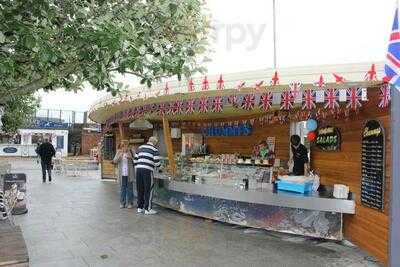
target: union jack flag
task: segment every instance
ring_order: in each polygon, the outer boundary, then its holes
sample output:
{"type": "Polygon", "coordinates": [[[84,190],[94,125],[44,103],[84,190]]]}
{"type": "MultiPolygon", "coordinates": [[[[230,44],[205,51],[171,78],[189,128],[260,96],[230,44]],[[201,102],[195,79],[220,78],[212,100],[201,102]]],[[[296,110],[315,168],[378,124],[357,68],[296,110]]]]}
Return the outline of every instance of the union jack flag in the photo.
{"type": "Polygon", "coordinates": [[[168,104],[164,103],[161,103],[160,105],[159,103],[158,114],[162,116],[167,114],[168,108],[168,104]]]}
{"type": "Polygon", "coordinates": [[[378,105],[381,108],[385,108],[389,106],[390,100],[390,90],[388,84],[387,85],[386,83],[382,85],[380,89],[380,95],[379,97],[380,101],[378,105]]]}
{"type": "Polygon", "coordinates": [[[330,109],[334,109],[339,107],[338,98],[338,92],[337,90],[332,88],[333,89],[327,89],[325,92],[325,99],[327,102],[324,107],[325,109],[329,108],[330,109]]]}
{"type": "Polygon", "coordinates": [[[370,70],[366,73],[365,78],[366,81],[376,81],[377,79],[377,74],[375,68],[375,64],[372,64],[370,70]]]}
{"type": "Polygon", "coordinates": [[[268,92],[261,95],[260,99],[259,104],[260,109],[264,111],[268,111],[271,108],[272,104],[272,99],[273,95],[272,92],[268,92]]]}
{"type": "Polygon", "coordinates": [[[138,117],[142,116],[144,113],[144,111],[142,107],[137,107],[136,113],[138,117]]]}
{"type": "Polygon", "coordinates": [[[164,95],[168,95],[170,90],[168,83],[168,81],[165,85],[164,91],[164,95]]]}
{"type": "Polygon", "coordinates": [[[241,107],[246,110],[252,110],[254,108],[255,96],[254,94],[248,94],[246,95],[245,95],[242,102],[241,107]]]}
{"type": "Polygon", "coordinates": [[[354,88],[351,88],[347,89],[347,99],[349,102],[346,107],[346,108],[350,108],[354,110],[358,110],[356,109],[362,106],[361,101],[361,89],[353,87],[354,88]]]}
{"type": "Polygon", "coordinates": [[[187,101],[186,104],[186,112],[187,114],[191,114],[194,113],[195,109],[195,105],[196,101],[195,99],[191,99],[187,101]]]}
{"type": "Polygon", "coordinates": [[[290,91],[286,91],[288,92],[283,92],[281,95],[281,105],[280,110],[291,110],[289,109],[293,108],[293,97],[290,91]]]}
{"type": "Polygon", "coordinates": [[[294,99],[295,99],[301,94],[302,84],[301,82],[293,82],[289,84],[290,90],[291,93],[294,99]]]}
{"type": "Polygon", "coordinates": [[[174,102],[171,109],[173,115],[179,114],[182,113],[184,106],[182,101],[178,100],[174,102]]]}
{"type": "Polygon", "coordinates": [[[221,73],[219,80],[217,82],[217,90],[221,90],[224,89],[224,81],[222,77],[222,75],[221,73]]]}
{"type": "Polygon", "coordinates": [[[321,74],[318,81],[313,84],[319,88],[321,88],[325,87],[326,84],[325,83],[323,75],[321,74]]]}
{"type": "Polygon", "coordinates": [[[202,90],[208,90],[209,88],[209,83],[207,79],[207,76],[205,76],[202,82],[202,90]]]}
{"type": "Polygon", "coordinates": [[[303,110],[306,109],[310,110],[316,108],[315,100],[316,96],[316,94],[312,89],[308,89],[304,91],[303,96],[303,101],[304,103],[302,108],[303,110]]]}
{"type": "Polygon", "coordinates": [[[240,81],[237,85],[237,90],[241,91],[240,90],[245,86],[245,81],[240,81]]]}
{"type": "Polygon", "coordinates": [[[216,96],[213,101],[213,112],[222,112],[223,108],[223,100],[221,96],[216,96]]]}
{"type": "Polygon", "coordinates": [[[255,88],[256,90],[260,90],[262,85],[263,85],[264,81],[262,80],[255,83],[255,88]]]}
{"type": "Polygon", "coordinates": [[[208,105],[209,107],[208,98],[206,97],[202,97],[201,99],[200,97],[199,104],[199,112],[204,113],[208,112],[208,105]]]}
{"type": "Polygon", "coordinates": [[[232,95],[228,97],[228,103],[232,105],[234,107],[238,107],[238,97],[236,95],[232,95]]]}
{"type": "Polygon", "coordinates": [[[396,88],[400,90],[400,32],[399,27],[398,10],[398,6],[397,6],[393,23],[388,49],[386,60],[385,67],[386,80],[391,84],[393,84],[396,88]]]}
{"type": "Polygon", "coordinates": [[[191,92],[195,91],[195,86],[193,80],[194,79],[190,79],[188,85],[188,91],[191,92]]]}

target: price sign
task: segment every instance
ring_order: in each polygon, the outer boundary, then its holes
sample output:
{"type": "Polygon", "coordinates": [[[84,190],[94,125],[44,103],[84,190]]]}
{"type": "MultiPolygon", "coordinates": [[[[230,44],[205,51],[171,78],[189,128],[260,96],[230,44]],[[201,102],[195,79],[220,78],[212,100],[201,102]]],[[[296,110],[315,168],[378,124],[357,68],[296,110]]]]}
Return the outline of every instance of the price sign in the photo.
{"type": "Polygon", "coordinates": [[[361,191],[361,201],[363,205],[380,210],[384,210],[384,178],[385,156],[385,140],[384,129],[377,120],[370,120],[365,124],[362,135],[362,168],[361,191]]]}
{"type": "Polygon", "coordinates": [[[320,128],[317,132],[317,136],[316,143],[317,147],[324,151],[339,151],[341,146],[341,135],[339,130],[337,127],[329,126],[325,126],[327,127],[320,128]]]}

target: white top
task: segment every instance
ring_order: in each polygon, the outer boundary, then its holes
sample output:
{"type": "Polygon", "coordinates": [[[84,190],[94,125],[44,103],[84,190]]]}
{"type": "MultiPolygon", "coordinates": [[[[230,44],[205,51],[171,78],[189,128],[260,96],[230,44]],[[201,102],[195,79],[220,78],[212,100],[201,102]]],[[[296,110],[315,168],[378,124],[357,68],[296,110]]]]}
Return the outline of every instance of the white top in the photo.
{"type": "Polygon", "coordinates": [[[128,161],[127,154],[125,153],[123,153],[122,160],[122,174],[120,175],[124,176],[128,176],[129,175],[128,166],[128,161]]]}

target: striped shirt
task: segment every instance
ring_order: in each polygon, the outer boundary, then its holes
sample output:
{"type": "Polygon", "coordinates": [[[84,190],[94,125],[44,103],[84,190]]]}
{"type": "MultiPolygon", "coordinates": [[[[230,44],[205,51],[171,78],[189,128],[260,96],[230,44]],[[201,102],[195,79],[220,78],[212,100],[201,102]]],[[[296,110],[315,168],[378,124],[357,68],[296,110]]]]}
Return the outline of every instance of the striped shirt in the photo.
{"type": "Polygon", "coordinates": [[[160,165],[160,157],[158,149],[156,147],[149,143],[142,145],[137,149],[134,159],[134,164],[136,169],[140,169],[140,168],[149,170],[154,171],[155,167],[159,167],[160,165]]]}

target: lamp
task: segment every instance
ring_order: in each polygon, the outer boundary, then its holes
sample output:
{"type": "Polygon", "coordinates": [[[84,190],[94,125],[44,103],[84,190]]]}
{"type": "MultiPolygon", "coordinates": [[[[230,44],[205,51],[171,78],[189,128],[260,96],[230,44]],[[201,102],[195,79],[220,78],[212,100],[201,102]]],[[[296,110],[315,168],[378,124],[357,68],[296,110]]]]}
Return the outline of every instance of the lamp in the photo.
{"type": "Polygon", "coordinates": [[[144,119],[138,119],[129,124],[129,128],[131,129],[142,130],[148,130],[153,129],[153,125],[148,121],[144,119]]]}

